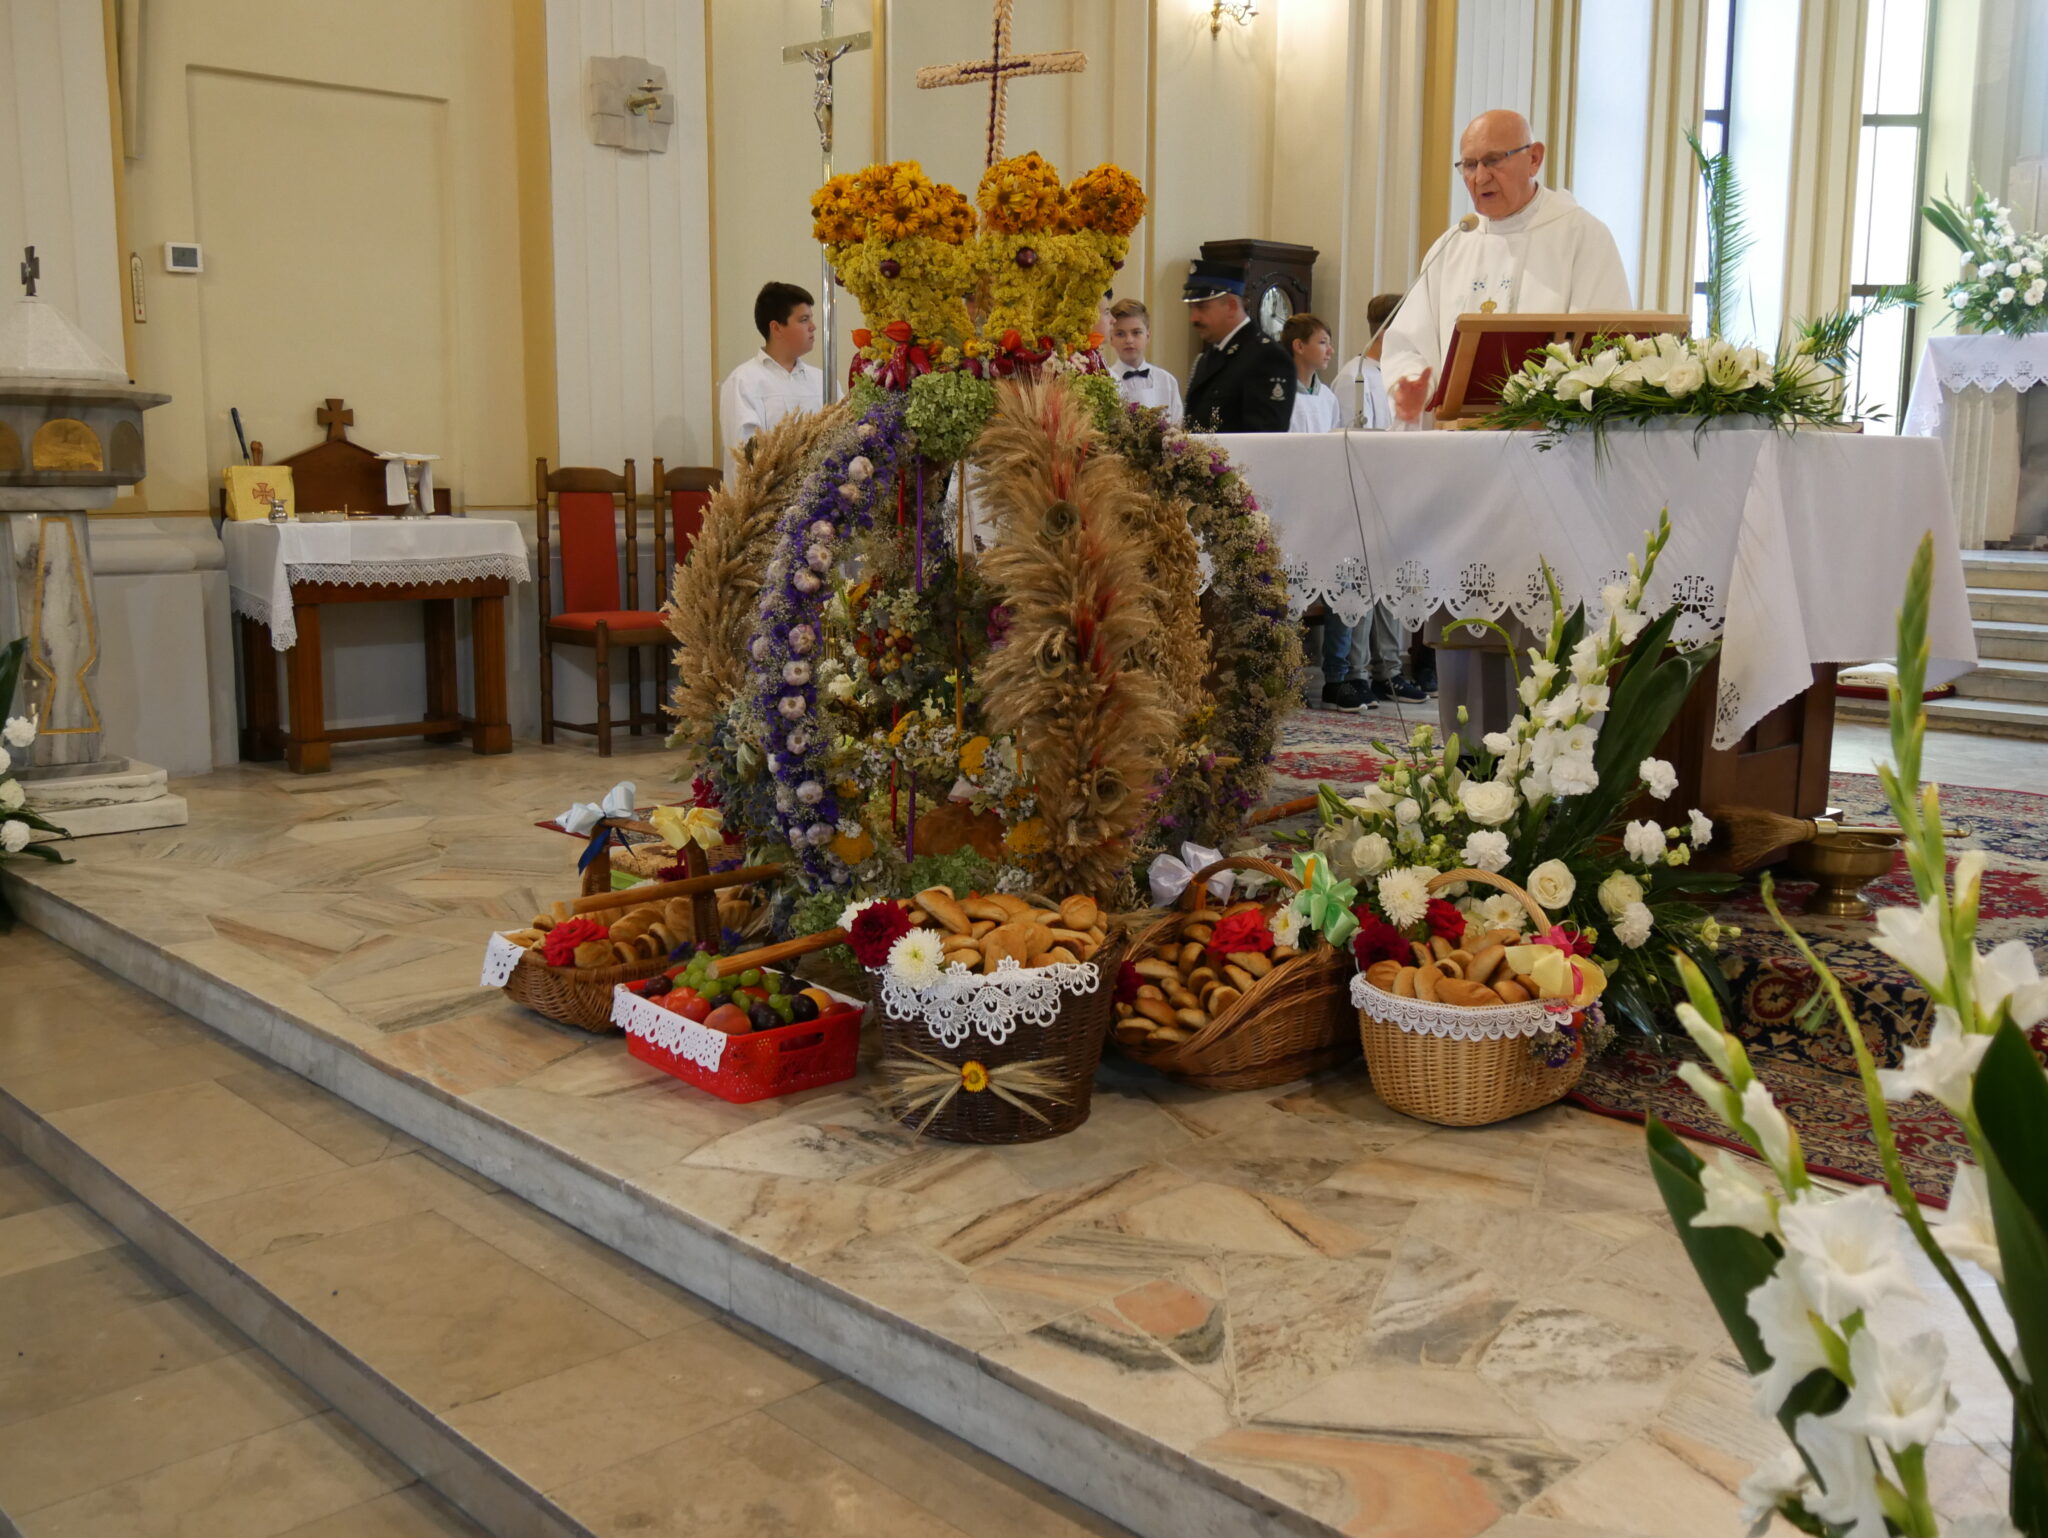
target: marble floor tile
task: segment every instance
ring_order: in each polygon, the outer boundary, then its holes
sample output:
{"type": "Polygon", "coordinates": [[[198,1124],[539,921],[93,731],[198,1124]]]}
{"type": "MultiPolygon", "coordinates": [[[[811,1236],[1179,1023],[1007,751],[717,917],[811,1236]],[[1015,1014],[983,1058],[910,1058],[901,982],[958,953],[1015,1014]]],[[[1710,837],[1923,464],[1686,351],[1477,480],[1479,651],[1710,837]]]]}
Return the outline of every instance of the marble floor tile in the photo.
{"type": "Polygon", "coordinates": [[[820,1180],[805,1180],[684,1163],[634,1179],[633,1185],[672,1207],[713,1224],[770,1255],[792,1260],[834,1251],[865,1236],[899,1232],[931,1217],[917,1197],[906,1193],[820,1180]]]}
{"type": "Polygon", "coordinates": [[[819,1386],[770,1406],[766,1414],[973,1538],[1128,1538],[1126,1531],[1093,1512],[1028,1481],[1007,1466],[913,1416],[856,1383],[842,1380],[819,1386]]]}
{"type": "Polygon", "coordinates": [[[489,1538],[483,1531],[425,1485],[415,1483],[366,1502],[287,1530],[278,1538],[489,1538]]]}
{"type": "Polygon", "coordinates": [[[1224,1292],[1228,1310],[1232,1392],[1239,1416],[1248,1417],[1294,1398],[1322,1378],[1353,1362],[1372,1328],[1372,1307],[1392,1257],[1381,1249],[1339,1259],[1232,1255],[1224,1261],[1224,1292]]]}
{"type": "Polygon", "coordinates": [[[12,1217],[69,1201],[71,1196],[34,1166],[22,1160],[11,1164],[0,1165],[0,1219],[12,1217]]]}
{"type": "Polygon", "coordinates": [[[476,1189],[417,1152],[369,1164],[341,1169],[222,1197],[186,1208],[179,1219],[201,1239],[231,1260],[243,1261],[428,1210],[449,1207],[476,1198],[476,1189]]]}
{"type": "Polygon", "coordinates": [[[1137,1203],[1099,1222],[1102,1226],[1135,1238],[1158,1240],[1221,1253],[1299,1257],[1317,1255],[1332,1257],[1356,1254],[1401,1225],[1408,1212],[1404,1205],[1391,1214],[1394,1221],[1363,1230],[1336,1219],[1332,1212],[1286,1196],[1212,1182],[1198,1182],[1137,1203]]]}
{"type": "Polygon", "coordinates": [[[1325,1437],[1245,1426],[1205,1444],[1201,1451],[1213,1461],[1345,1534],[1366,1538],[1475,1538],[1499,1519],[1503,1510],[1493,1490],[1460,1449],[1368,1440],[1325,1437]]]}
{"type": "Polygon", "coordinates": [[[829,1251],[812,1254],[808,1269],[826,1282],[875,1303],[892,1314],[957,1343],[977,1348],[1005,1338],[1012,1327],[975,1285],[973,1272],[949,1260],[914,1235],[900,1233],[864,1234],[829,1251]]]}
{"type": "Polygon", "coordinates": [[[175,1211],[234,1194],[346,1168],[341,1161],[211,1080],[78,1106],[49,1116],[50,1122],[115,1173],[158,1204],[175,1211]]]}
{"type": "Polygon", "coordinates": [[[580,1051],[586,1042],[547,1022],[494,1011],[465,1014],[393,1032],[371,1045],[371,1054],[399,1072],[431,1083],[452,1095],[465,1096],[481,1089],[519,1083],[557,1060],[580,1051]]]}
{"type": "Polygon", "coordinates": [[[122,1236],[77,1202],[47,1205],[0,1220],[0,1277],[122,1245],[122,1236]]]}
{"type": "Polygon", "coordinates": [[[245,1070],[221,1075],[217,1083],[349,1166],[365,1165],[417,1146],[405,1135],[296,1074],[270,1064],[252,1061],[245,1070]]]}
{"type": "Polygon", "coordinates": [[[1089,1405],[1142,1434],[1185,1452],[1226,1432],[1234,1421],[1227,1392],[1115,1315],[1099,1309],[1069,1315],[987,1350],[983,1356],[998,1369],[1018,1373],[1089,1405]]]}
{"type": "Polygon", "coordinates": [[[1508,1319],[1478,1361],[1478,1375],[1528,1411],[1563,1445],[1597,1450],[1618,1443],[1654,1418],[1693,1357],[1691,1352],[1666,1341],[1631,1331],[1584,1312],[1548,1305],[1525,1306],[1508,1319]]]}
{"type": "Polygon", "coordinates": [[[246,1262],[247,1271],[317,1325],[361,1343],[357,1354],[424,1404],[443,1411],[637,1343],[637,1334],[438,1214],[418,1213],[266,1254],[246,1262]]]}
{"type": "Polygon", "coordinates": [[[119,1390],[245,1349],[247,1342],[207,1306],[188,1294],[107,1312],[90,1308],[53,1310],[37,1316],[31,1329],[26,1320],[0,1313],[0,1336],[11,1348],[0,1355],[0,1426],[61,1409],[100,1394],[119,1390]]]}
{"type": "Polygon", "coordinates": [[[247,1350],[168,1373],[0,1428],[0,1508],[23,1520],[48,1506],[319,1413],[320,1406],[295,1381],[258,1352],[247,1350]]]}
{"type": "Polygon", "coordinates": [[[224,1074],[237,1072],[247,1066],[247,1060],[222,1044],[155,1046],[143,1045],[140,1049],[66,1060],[59,1065],[7,1074],[7,1092],[31,1110],[44,1114],[63,1113],[181,1085],[200,1086],[224,1074]]]}
{"type": "Polygon", "coordinates": [[[0,1321],[34,1320],[75,1310],[99,1317],[180,1295],[186,1290],[168,1275],[152,1267],[133,1247],[125,1246],[94,1252],[0,1278],[0,1321]]]}
{"type": "MultiPolygon", "coordinates": [[[[1700,1468],[1696,1462],[1649,1433],[1640,1433],[1559,1480],[1522,1509],[1529,1516],[1575,1523],[1624,1538],[1722,1538],[1747,1529],[1733,1487],[1700,1468]]],[[[1772,1518],[1766,1538],[1793,1538],[1796,1530],[1779,1518],[1772,1518]]]]}
{"type": "Polygon", "coordinates": [[[22,1519],[23,1538],[181,1538],[198,1533],[249,1538],[272,1538],[311,1519],[343,1511],[412,1482],[413,1475],[337,1415],[329,1411],[186,1458],[29,1514],[22,1519]]]}
{"type": "Polygon", "coordinates": [[[1362,1352],[1371,1363],[1407,1363],[1443,1367],[1472,1367],[1490,1344],[1518,1302],[1510,1286],[1475,1263],[1425,1239],[1404,1239],[1395,1250],[1375,1300],[1362,1352]]]}

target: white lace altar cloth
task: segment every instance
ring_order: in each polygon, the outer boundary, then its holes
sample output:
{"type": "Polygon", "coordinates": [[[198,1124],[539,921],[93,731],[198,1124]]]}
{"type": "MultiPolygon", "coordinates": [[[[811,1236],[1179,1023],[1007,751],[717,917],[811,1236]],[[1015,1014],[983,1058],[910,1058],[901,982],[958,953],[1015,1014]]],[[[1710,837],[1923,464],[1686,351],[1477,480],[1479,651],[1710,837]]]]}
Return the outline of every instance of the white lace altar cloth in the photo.
{"type": "Polygon", "coordinates": [[[1006,1042],[1020,1024],[1047,1028],[1058,1018],[1063,994],[1080,995],[1098,990],[1103,971],[1096,963],[1058,963],[1026,969],[1006,957],[993,974],[980,974],[955,962],[924,988],[916,988],[880,969],[870,969],[880,985],[880,1002],[890,1018],[901,1021],[923,1020],[934,1037],[947,1048],[956,1047],[972,1033],[998,1046],[1006,1042]]]}
{"type": "Polygon", "coordinates": [[[620,986],[614,988],[611,1021],[628,1035],[636,1036],[665,1051],[696,1064],[708,1072],[715,1073],[720,1066],[729,1034],[709,1028],[620,986]]]}
{"type": "Polygon", "coordinates": [[[1987,392],[2008,386],[2021,393],[2048,383],[2048,332],[2021,337],[1998,335],[1943,336],[1929,339],[1917,370],[1901,432],[1913,436],[1939,436],[1946,396],[1972,387],[1987,392]]]}
{"type": "Polygon", "coordinates": [[[419,519],[379,518],[329,522],[228,522],[222,529],[232,609],[269,627],[273,647],[283,652],[296,644],[297,632],[290,590],[293,581],[357,585],[380,585],[498,578],[517,583],[530,579],[528,556],[520,526],[511,520],[440,517],[419,519]]]}
{"type": "Polygon", "coordinates": [[[1456,431],[1227,435],[1216,440],[1245,474],[1281,545],[1295,612],[1320,599],[1349,623],[1383,600],[1411,630],[1435,614],[1548,620],[1541,565],[1548,560],[1568,608],[1621,579],[1666,505],[1674,528],[1647,597],[1651,613],[1675,604],[1685,611],[1674,632],[1682,644],[1723,636],[1714,746],[1731,747],[1762,717],[1809,686],[1815,664],[1864,662],[1892,655],[1896,608],[1920,536],[1933,531],[1935,552],[1929,683],[1948,682],[1977,663],[1941,445],[1892,435],[1717,429],[1698,435],[1684,428],[1612,431],[1598,460],[1588,434],[1539,450],[1537,434],[1456,431]]]}
{"type": "Polygon", "coordinates": [[[1563,1000],[1537,1001],[1474,1008],[1392,995],[1372,985],[1361,973],[1351,979],[1350,996],[1354,1006],[1407,1033],[1474,1041],[1533,1036],[1558,1030],[1570,1021],[1573,1010],[1563,1000]]]}

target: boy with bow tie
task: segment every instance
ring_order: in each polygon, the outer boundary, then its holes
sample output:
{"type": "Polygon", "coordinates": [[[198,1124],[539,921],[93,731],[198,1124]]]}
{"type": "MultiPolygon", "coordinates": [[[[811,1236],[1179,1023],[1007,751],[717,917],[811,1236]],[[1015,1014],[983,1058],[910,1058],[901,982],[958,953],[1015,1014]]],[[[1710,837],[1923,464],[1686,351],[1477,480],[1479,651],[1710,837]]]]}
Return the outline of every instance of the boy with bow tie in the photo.
{"type": "Polygon", "coordinates": [[[1178,425],[1182,416],[1182,397],[1177,380],[1164,367],[1149,365],[1144,357],[1149,339],[1149,314],[1143,302],[1127,297],[1110,306],[1111,326],[1110,339],[1118,360],[1109,369],[1117,381],[1122,400],[1143,407],[1165,407],[1167,423],[1178,425]]]}

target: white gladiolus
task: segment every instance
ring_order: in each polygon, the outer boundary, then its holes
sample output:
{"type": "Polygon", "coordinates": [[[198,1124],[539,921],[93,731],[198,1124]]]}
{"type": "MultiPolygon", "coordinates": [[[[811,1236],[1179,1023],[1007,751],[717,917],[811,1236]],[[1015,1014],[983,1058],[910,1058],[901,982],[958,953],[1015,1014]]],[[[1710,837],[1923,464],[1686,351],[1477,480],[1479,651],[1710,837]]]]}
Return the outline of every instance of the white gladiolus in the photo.
{"type": "Polygon", "coordinates": [[[1724,1150],[1717,1152],[1716,1161],[1702,1168],[1701,1181],[1706,1200],[1703,1210],[1691,1220],[1694,1228],[1723,1227],[1740,1229],[1761,1237],[1776,1233],[1776,1224],[1769,1193],[1750,1171],[1748,1163],[1724,1150]]]}
{"type": "Polygon", "coordinates": [[[1556,916],[1569,905],[1576,892],[1576,878],[1561,860],[1553,859],[1544,862],[1531,871],[1527,885],[1528,890],[1538,906],[1556,916]]]}
{"type": "Polygon", "coordinates": [[[1789,1260],[1821,1320],[1833,1327],[1889,1297],[1921,1297],[1910,1275],[1899,1239],[1901,1223],[1884,1188],[1867,1187],[1835,1197],[1808,1190],[1780,1209],[1780,1220],[1789,1260]]]}
{"type": "Polygon", "coordinates": [[[1992,1040],[1989,1035],[1964,1033],[1957,1013],[1947,1005],[1936,1005],[1934,1022],[1926,1046],[1909,1046],[1904,1050],[1899,1068],[1881,1068],[1876,1071],[1883,1094],[1887,1100],[1905,1100],[1924,1092],[1959,1116],[1968,1108],[1976,1072],[1992,1040]]]}
{"type": "Polygon", "coordinates": [[[1835,1428],[1817,1416],[1802,1415],[1795,1424],[1795,1438],[1818,1471],[1821,1490],[1808,1496],[1805,1505],[1815,1515],[1844,1527],[1844,1538],[1887,1538],[1889,1530],[1884,1519],[1872,1452],[1866,1439],[1835,1428]]]}
{"type": "Polygon", "coordinates": [[[1782,1502],[1803,1496],[1812,1487],[1811,1476],[1796,1448],[1785,1448],[1769,1463],[1759,1466],[1738,1488],[1738,1497],[1742,1503],[1742,1520],[1749,1524],[1747,1538],[1763,1538],[1782,1502]]]}
{"type": "Polygon", "coordinates": [[[1632,905],[1640,903],[1644,896],[1644,888],[1636,878],[1624,871],[1615,871],[1602,882],[1598,890],[1598,900],[1603,910],[1610,919],[1616,919],[1632,905]]]}
{"type": "Polygon", "coordinates": [[[16,853],[25,848],[30,841],[31,829],[27,823],[13,818],[0,823],[0,849],[8,853],[16,853]]]}
{"type": "Polygon", "coordinates": [[[2002,1258],[1993,1223],[1985,1176],[1979,1167],[1960,1163],[1955,1166],[1947,1209],[1933,1220],[1931,1228],[1935,1240],[1953,1260],[1975,1263],[2002,1285],[2004,1281],[2002,1258]]]}
{"type": "Polygon", "coordinates": [[[1511,857],[1507,836],[1496,830],[1478,830],[1469,835],[1459,856],[1466,866],[1490,872],[1496,872],[1505,868],[1511,857]]]}
{"type": "Polygon", "coordinates": [[[1639,767],[1639,775],[1649,794],[1656,799],[1667,800],[1676,788],[1678,779],[1675,769],[1666,761],[1652,757],[1644,759],[1639,767]]]}
{"type": "Polygon", "coordinates": [[[1757,1328],[1763,1345],[1771,1358],[1771,1366],[1753,1380],[1756,1407],[1766,1415],[1774,1415],[1792,1390],[1815,1369],[1830,1366],[1812,1319],[1812,1304],[1789,1266],[1781,1262],[1774,1274],[1749,1293],[1744,1307],[1757,1328]]]}
{"type": "Polygon", "coordinates": [[[1363,816],[1373,816],[1384,815],[1393,806],[1393,797],[1376,783],[1362,788],[1358,794],[1345,799],[1345,804],[1363,816]]]}
{"type": "Polygon", "coordinates": [[[1760,1152],[1783,1180],[1791,1180],[1796,1162],[1796,1141],[1789,1124],[1772,1099],[1768,1090],[1760,1080],[1752,1080],[1742,1092],[1740,1102],[1743,1119],[1755,1137],[1760,1152]]]}
{"type": "Polygon", "coordinates": [[[1613,925],[1613,936],[1623,945],[1631,949],[1640,948],[1650,937],[1654,921],[1651,911],[1645,903],[1637,902],[1629,904],[1613,925]]]}
{"type": "Polygon", "coordinates": [[[1987,954],[1977,954],[1973,969],[1973,987],[1980,1014],[1988,1021],[2002,1004],[2009,1006],[2014,1024],[2024,1031],[2048,1015],[2048,984],[2041,979],[2031,950],[2023,940],[2007,940],[1987,954]]]}
{"type": "Polygon", "coordinates": [[[1931,898],[1917,909],[1887,908],[1878,910],[1875,916],[1878,933],[1868,942],[1899,962],[1933,990],[1945,986],[1947,973],[1947,955],[1942,941],[1938,899],[1931,898]]]}
{"type": "Polygon", "coordinates": [[[1720,1074],[1732,1080],[1736,1077],[1733,1054],[1728,1034],[1705,1018],[1698,1009],[1688,1002],[1680,1002],[1676,1007],[1677,1017],[1691,1038],[1720,1074]]]}
{"type": "Polygon", "coordinates": [[[1946,1380],[1946,1347],[1940,1336],[1928,1331],[1897,1341],[1887,1332],[1867,1328],[1856,1333],[1850,1340],[1850,1367],[1854,1379],[1849,1399],[1826,1419],[1842,1430],[1879,1441],[1895,1453],[1932,1442],[1956,1404],[1946,1380]]]}
{"type": "Polygon", "coordinates": [[[1665,838],[1663,829],[1656,821],[1632,821],[1625,827],[1623,845],[1628,857],[1646,866],[1654,866],[1662,861],[1665,851],[1665,838]]]}

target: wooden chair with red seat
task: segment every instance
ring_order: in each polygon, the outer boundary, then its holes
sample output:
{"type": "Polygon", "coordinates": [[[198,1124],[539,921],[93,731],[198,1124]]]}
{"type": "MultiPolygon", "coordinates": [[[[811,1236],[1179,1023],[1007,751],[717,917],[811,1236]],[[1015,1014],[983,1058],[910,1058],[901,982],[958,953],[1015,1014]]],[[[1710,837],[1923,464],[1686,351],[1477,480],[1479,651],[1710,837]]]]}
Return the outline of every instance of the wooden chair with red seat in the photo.
{"type": "MultiPolygon", "coordinates": [[[[658,523],[663,522],[661,509],[666,509],[668,522],[673,534],[673,559],[660,580],[672,581],[672,568],[683,563],[699,532],[713,492],[722,487],[722,470],[712,467],[678,467],[672,470],[665,469],[663,460],[658,457],[653,460],[653,488],[658,523]]],[[[657,567],[661,570],[659,552],[657,547],[657,567]]]]}
{"type": "MultiPolygon", "coordinates": [[[[565,467],[551,471],[545,458],[536,460],[536,534],[538,543],[542,741],[552,744],[556,728],[594,734],[601,757],[612,752],[611,657],[614,648],[626,648],[630,705],[627,720],[632,736],[659,722],[658,711],[643,708],[640,648],[656,647],[655,682],[658,697],[670,635],[660,610],[639,608],[635,461],[625,460],[623,474],[599,468],[565,467]],[[592,723],[561,722],[554,717],[553,649],[556,644],[590,647],[593,651],[598,718],[592,723]],[[558,544],[562,571],[562,612],[553,612],[551,543],[558,544]],[[614,508],[624,508],[624,581],[622,602],[620,537],[614,508]],[[559,540],[551,538],[551,525],[559,525],[559,540]]],[[[665,541],[658,517],[654,531],[656,571],[662,570],[665,541]]]]}

